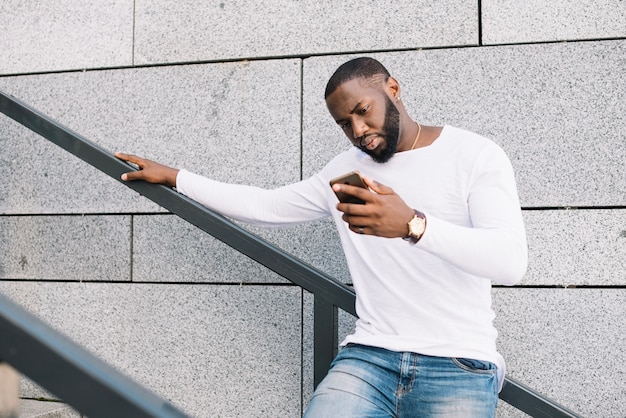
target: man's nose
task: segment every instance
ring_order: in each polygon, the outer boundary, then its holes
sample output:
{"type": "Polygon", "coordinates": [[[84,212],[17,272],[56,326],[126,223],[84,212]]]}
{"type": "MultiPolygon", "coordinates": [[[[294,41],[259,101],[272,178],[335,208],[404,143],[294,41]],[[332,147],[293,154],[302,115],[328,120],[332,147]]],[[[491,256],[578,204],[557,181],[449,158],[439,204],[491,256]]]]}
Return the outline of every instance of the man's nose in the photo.
{"type": "Polygon", "coordinates": [[[361,120],[355,120],[352,122],[353,134],[354,139],[356,139],[360,138],[366,134],[368,128],[366,124],[361,120]]]}

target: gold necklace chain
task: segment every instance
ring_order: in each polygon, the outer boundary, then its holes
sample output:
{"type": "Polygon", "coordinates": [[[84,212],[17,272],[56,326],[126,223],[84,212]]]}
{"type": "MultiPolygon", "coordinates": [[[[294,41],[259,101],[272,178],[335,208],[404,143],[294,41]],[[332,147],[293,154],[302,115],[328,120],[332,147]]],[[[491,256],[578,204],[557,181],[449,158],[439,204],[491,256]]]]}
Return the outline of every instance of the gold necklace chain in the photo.
{"type": "Polygon", "coordinates": [[[418,132],[413,144],[410,149],[411,150],[413,150],[417,144],[418,143],[421,131],[421,126],[420,124],[416,122],[416,123],[418,127],[418,132]]]}

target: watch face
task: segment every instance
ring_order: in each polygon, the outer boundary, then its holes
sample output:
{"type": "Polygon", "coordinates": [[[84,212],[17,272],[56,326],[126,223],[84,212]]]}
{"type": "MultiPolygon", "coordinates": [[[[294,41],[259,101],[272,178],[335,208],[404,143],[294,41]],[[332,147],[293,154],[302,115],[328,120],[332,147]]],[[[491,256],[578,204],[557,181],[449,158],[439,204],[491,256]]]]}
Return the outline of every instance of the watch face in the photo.
{"type": "Polygon", "coordinates": [[[409,231],[410,235],[419,238],[423,233],[425,229],[425,222],[423,218],[416,216],[409,222],[409,231]]]}

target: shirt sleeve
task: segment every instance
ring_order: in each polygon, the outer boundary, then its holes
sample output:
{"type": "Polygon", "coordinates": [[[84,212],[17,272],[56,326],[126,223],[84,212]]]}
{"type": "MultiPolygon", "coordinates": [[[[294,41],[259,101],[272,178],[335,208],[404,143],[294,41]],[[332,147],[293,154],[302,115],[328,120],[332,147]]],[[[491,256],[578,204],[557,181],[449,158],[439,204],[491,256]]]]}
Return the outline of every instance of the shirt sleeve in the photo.
{"type": "Polygon", "coordinates": [[[263,227],[273,227],[286,226],[316,220],[329,216],[329,212],[323,191],[320,187],[320,180],[315,176],[303,181],[275,189],[265,189],[253,186],[225,183],[214,180],[195,174],[183,169],[179,171],[176,181],[176,187],[178,191],[205,206],[225,216],[253,225],[263,227]]]}
{"type": "Polygon", "coordinates": [[[451,263],[465,272],[481,277],[487,278],[498,284],[512,285],[520,281],[526,272],[528,260],[527,240],[513,170],[509,160],[502,149],[494,145],[483,150],[476,161],[472,175],[467,203],[472,226],[460,226],[427,214],[427,228],[418,246],[451,263]]]}

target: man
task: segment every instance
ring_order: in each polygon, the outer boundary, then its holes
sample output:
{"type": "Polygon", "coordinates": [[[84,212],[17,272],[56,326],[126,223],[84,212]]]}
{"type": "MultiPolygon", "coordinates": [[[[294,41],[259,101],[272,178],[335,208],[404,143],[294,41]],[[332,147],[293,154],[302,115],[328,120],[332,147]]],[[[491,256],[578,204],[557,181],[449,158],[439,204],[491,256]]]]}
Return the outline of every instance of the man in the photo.
{"type": "Polygon", "coordinates": [[[340,66],[328,82],[325,94],[328,111],[355,147],[337,156],[318,173],[304,181],[272,190],[221,183],[181,170],[166,167],[142,158],[118,153],[117,157],[137,164],[142,170],[122,175],[123,180],[143,180],[175,186],[178,191],[227,216],[256,225],[288,225],[332,216],[337,226],[357,296],[356,307],[359,316],[354,333],[346,338],[326,377],[317,388],[304,416],[313,417],[417,416],[424,417],[493,417],[504,375],[504,359],[496,352],[490,291],[492,281],[507,285],[517,283],[525,272],[527,261],[526,237],[512,168],[504,152],[490,140],[458,128],[422,126],[411,119],[400,98],[400,85],[377,60],[359,57],[340,66]],[[366,189],[342,183],[329,187],[329,180],[356,169],[365,176],[366,189]],[[334,192],[345,193],[362,200],[364,204],[338,203],[334,192]]]}

